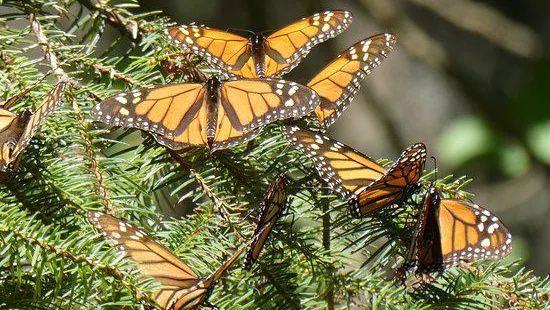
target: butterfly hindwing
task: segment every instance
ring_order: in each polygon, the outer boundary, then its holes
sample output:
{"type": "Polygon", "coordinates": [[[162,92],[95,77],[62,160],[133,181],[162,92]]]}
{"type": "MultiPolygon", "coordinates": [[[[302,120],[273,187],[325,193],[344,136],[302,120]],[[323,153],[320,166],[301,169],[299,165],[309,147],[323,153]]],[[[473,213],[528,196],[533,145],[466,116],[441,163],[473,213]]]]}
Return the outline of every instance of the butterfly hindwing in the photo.
{"type": "Polygon", "coordinates": [[[406,196],[411,188],[415,186],[422,174],[426,157],[426,146],[422,143],[417,143],[408,147],[392,165],[385,174],[357,193],[352,212],[355,217],[361,217],[376,211],[385,206],[401,202],[406,196]]]}
{"type": "Polygon", "coordinates": [[[472,262],[484,259],[501,259],[510,253],[512,248],[512,236],[500,220],[488,211],[472,203],[455,199],[443,199],[436,187],[430,187],[424,199],[422,212],[418,220],[416,233],[404,269],[416,267],[416,274],[425,274],[433,272],[440,272],[461,262],[472,262]]]}
{"type": "Polygon", "coordinates": [[[307,85],[318,93],[322,103],[316,108],[315,112],[323,128],[329,127],[347,107],[360,87],[360,82],[377,66],[387,57],[390,51],[394,49],[396,41],[396,37],[391,34],[385,33],[370,37],[355,44],[343,52],[333,61],[322,69],[307,85]]]}

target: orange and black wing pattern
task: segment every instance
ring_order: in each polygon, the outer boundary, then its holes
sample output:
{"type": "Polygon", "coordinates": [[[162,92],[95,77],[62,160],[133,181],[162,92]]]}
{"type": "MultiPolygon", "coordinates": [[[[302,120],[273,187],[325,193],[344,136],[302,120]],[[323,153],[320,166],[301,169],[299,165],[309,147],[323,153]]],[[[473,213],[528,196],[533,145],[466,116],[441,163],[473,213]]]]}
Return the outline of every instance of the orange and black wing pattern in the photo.
{"type": "Polygon", "coordinates": [[[176,145],[200,145],[204,146],[208,144],[206,131],[208,115],[204,97],[205,93],[204,85],[199,83],[186,83],[180,84],[168,85],[145,89],[141,89],[128,92],[123,92],[105,100],[93,107],[90,115],[95,119],[110,125],[136,128],[144,130],[166,138],[166,143],[172,143],[176,145]]]}
{"type": "Polygon", "coordinates": [[[317,13],[286,26],[268,36],[265,41],[265,55],[264,60],[266,77],[283,75],[287,73],[297,66],[302,59],[307,56],[312,47],[336,36],[348,28],[352,21],[352,15],[350,11],[337,10],[317,13]]]}
{"type": "Polygon", "coordinates": [[[422,174],[426,158],[426,146],[422,143],[417,143],[408,147],[392,165],[386,173],[356,194],[356,198],[351,203],[355,205],[352,209],[353,216],[361,217],[376,211],[385,206],[400,203],[415,186],[422,174]]]}
{"type": "Polygon", "coordinates": [[[241,79],[223,83],[220,91],[221,95],[220,105],[218,107],[218,127],[216,131],[217,135],[223,134],[222,124],[226,119],[236,131],[247,131],[270,123],[277,120],[295,117],[300,117],[311,113],[319,104],[319,99],[316,93],[308,87],[289,81],[273,79],[241,79]]]}
{"type": "Polygon", "coordinates": [[[454,199],[443,199],[435,188],[431,186],[425,197],[423,211],[419,219],[412,249],[406,268],[416,268],[416,274],[422,274],[444,270],[460,262],[472,262],[485,259],[497,260],[503,258],[512,251],[512,237],[508,230],[499,219],[486,210],[473,203],[454,199]]]}
{"type": "MultiPolygon", "coordinates": [[[[207,62],[211,63],[221,68],[221,69],[234,75],[245,76],[238,73],[251,58],[249,46],[249,39],[224,31],[210,28],[205,26],[190,25],[170,26],[166,31],[167,35],[177,44],[185,49],[205,58],[207,62]]],[[[248,75],[245,77],[257,77],[248,75]]]]}
{"type": "Polygon", "coordinates": [[[250,269],[257,260],[269,235],[281,213],[283,209],[287,199],[285,180],[284,176],[281,176],[274,180],[268,189],[262,202],[262,206],[259,220],[257,224],[253,239],[244,261],[245,269],[250,269]]]}
{"type": "Polygon", "coordinates": [[[372,159],[349,147],[341,143],[319,133],[314,132],[296,127],[283,127],[282,132],[289,143],[304,153],[307,157],[311,159],[320,175],[329,185],[332,188],[348,199],[352,199],[367,186],[384,175],[387,171],[372,159]]]}
{"type": "Polygon", "coordinates": [[[316,108],[315,112],[323,129],[329,127],[347,107],[351,102],[355,94],[360,89],[360,82],[377,66],[383,61],[394,48],[396,43],[396,37],[388,32],[370,37],[355,44],[343,52],[334,60],[322,69],[307,85],[318,93],[322,103],[316,108]]]}
{"type": "Polygon", "coordinates": [[[191,269],[168,249],[151,238],[145,233],[133,226],[101,212],[90,212],[88,215],[89,221],[101,231],[110,242],[136,264],[141,273],[152,278],[161,283],[159,291],[154,294],[153,299],[164,309],[173,309],[169,307],[186,289],[190,289],[199,283],[199,278],[191,269]]]}
{"type": "Polygon", "coordinates": [[[282,28],[267,37],[260,43],[253,43],[249,39],[224,31],[201,26],[192,25],[172,26],[166,30],[167,35],[185,49],[205,58],[207,62],[211,63],[220,68],[231,76],[247,78],[270,77],[280,76],[292,70],[309,52],[313,46],[337,35],[346,29],[352,21],[351,11],[328,11],[323,13],[318,13],[300,20],[282,28]],[[262,56],[263,67],[259,68],[260,64],[256,63],[252,51],[252,44],[263,44],[263,46],[254,47],[264,51],[262,56]]]}
{"type": "Polygon", "coordinates": [[[34,113],[24,112],[20,115],[14,114],[1,108],[0,115],[0,145],[1,149],[0,160],[0,170],[5,170],[15,161],[28,145],[30,141],[43,122],[50,114],[54,112],[56,107],[61,103],[63,94],[68,86],[67,81],[59,81],[48,93],[42,102],[40,106],[36,109],[34,113]]]}

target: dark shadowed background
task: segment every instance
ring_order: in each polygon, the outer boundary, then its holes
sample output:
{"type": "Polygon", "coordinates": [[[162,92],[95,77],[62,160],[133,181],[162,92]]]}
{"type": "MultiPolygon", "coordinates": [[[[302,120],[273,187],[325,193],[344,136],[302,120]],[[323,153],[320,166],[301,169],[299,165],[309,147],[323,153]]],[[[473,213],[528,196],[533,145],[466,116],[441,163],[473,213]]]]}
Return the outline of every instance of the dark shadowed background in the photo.
{"type": "MultiPolygon", "coordinates": [[[[509,227],[514,237],[514,251],[511,259],[522,258],[540,276],[548,275],[550,270],[550,103],[550,2],[537,0],[515,1],[427,0],[356,1],[234,0],[176,0],[152,1],[140,0],[143,11],[161,10],[175,22],[204,24],[219,29],[237,28],[258,31],[274,30],[303,17],[329,9],[348,9],[354,14],[354,21],[348,30],[336,38],[314,48],[310,54],[286,79],[305,83],[344,49],[363,38],[382,32],[391,32],[399,38],[397,48],[362,84],[362,88],[350,107],[328,132],[332,136],[375,158],[395,158],[409,144],[419,141],[426,143],[430,155],[436,156],[440,176],[451,174],[475,178],[467,190],[475,194],[475,201],[498,215],[509,227]]],[[[427,170],[433,169],[433,161],[428,161],[427,170]]]]}

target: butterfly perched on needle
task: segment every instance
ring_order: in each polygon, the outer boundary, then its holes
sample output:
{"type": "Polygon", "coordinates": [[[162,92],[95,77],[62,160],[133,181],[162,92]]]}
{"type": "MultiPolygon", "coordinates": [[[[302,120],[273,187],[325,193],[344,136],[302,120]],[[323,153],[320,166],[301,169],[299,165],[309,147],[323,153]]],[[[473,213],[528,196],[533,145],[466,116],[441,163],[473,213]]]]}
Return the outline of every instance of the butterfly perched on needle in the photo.
{"type": "Polygon", "coordinates": [[[101,231],[109,242],[123,253],[136,264],[141,273],[161,283],[160,289],[151,296],[162,309],[189,309],[202,304],[206,301],[214,285],[235,262],[244,251],[246,246],[241,247],[224,263],[208,276],[204,277],[197,276],[193,270],[170,250],[154,240],[141,230],[112,216],[99,212],[88,212],[88,220],[101,231]]]}
{"type": "Polygon", "coordinates": [[[387,170],[373,160],[350,147],[321,134],[296,127],[284,126],[281,131],[289,143],[301,151],[312,160],[321,177],[335,190],[349,200],[351,213],[355,217],[362,217],[378,210],[382,207],[400,203],[412,192],[421,176],[426,158],[426,149],[424,143],[417,143],[408,147],[387,170]]]}
{"type": "Polygon", "coordinates": [[[509,254],[512,249],[512,237],[508,230],[501,221],[487,210],[475,204],[461,200],[453,199],[444,199],[436,188],[432,186],[426,193],[423,203],[423,208],[418,220],[415,234],[404,265],[400,269],[398,273],[404,281],[405,270],[416,269],[416,274],[421,275],[442,271],[460,262],[472,262],[485,259],[499,260],[509,254]]]}
{"type": "Polygon", "coordinates": [[[20,114],[13,113],[4,108],[0,108],[0,170],[4,171],[11,167],[12,168],[19,159],[21,154],[28,145],[31,139],[39,128],[42,123],[55,109],[61,102],[61,98],[68,85],[66,81],[61,80],[49,91],[39,107],[32,113],[26,110],[20,114]]]}
{"type": "Polygon", "coordinates": [[[286,188],[284,175],[281,175],[272,182],[267,191],[263,200],[260,214],[260,218],[257,224],[254,234],[254,238],[245,257],[244,262],[245,269],[250,269],[257,260],[264,246],[266,241],[281,213],[287,200],[286,188]]]}
{"type": "Polygon", "coordinates": [[[300,117],[311,113],[320,102],[316,93],[307,87],[293,82],[275,79],[242,79],[222,82],[214,76],[203,83],[189,83],[166,85],[120,93],[96,105],[91,112],[91,116],[95,119],[111,125],[137,128],[151,132],[158,142],[172,149],[179,149],[189,146],[204,146],[212,151],[223,149],[243,143],[257,136],[265,125],[277,120],[294,117],[300,117]]]}
{"type": "Polygon", "coordinates": [[[323,129],[329,127],[350,104],[355,94],[360,89],[360,82],[377,66],[381,63],[395,47],[396,41],[396,36],[388,33],[383,33],[365,39],[356,43],[344,51],[334,60],[326,66],[315,76],[306,85],[316,91],[321,100],[321,104],[316,108],[315,113],[323,129]]]}
{"type": "Polygon", "coordinates": [[[208,62],[213,64],[225,71],[228,75],[248,78],[280,76],[292,70],[309,52],[314,45],[321,43],[339,34],[349,26],[352,20],[352,14],[348,11],[336,10],[315,14],[297,21],[278,30],[266,37],[259,33],[254,33],[251,37],[247,38],[224,31],[203,26],[191,25],[172,26],[166,29],[166,33],[177,44],[200,56],[205,57],[208,62]]]}

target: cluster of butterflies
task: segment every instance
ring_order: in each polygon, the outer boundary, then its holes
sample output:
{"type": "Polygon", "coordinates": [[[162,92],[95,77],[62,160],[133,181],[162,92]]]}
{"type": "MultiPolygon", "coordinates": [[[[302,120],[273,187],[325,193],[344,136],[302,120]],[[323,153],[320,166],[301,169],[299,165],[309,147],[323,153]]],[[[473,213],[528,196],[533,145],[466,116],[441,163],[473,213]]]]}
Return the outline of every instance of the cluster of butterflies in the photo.
{"type": "MultiPolygon", "coordinates": [[[[352,14],[347,11],[327,11],[301,19],[267,36],[256,33],[247,38],[223,31],[196,25],[171,26],[166,31],[167,36],[188,52],[199,56],[217,69],[219,75],[188,83],[166,85],[120,93],[96,105],[91,112],[92,118],[110,125],[135,128],[149,132],[160,144],[175,150],[191,146],[207,147],[212,152],[241,144],[254,138],[269,124],[282,119],[310,117],[320,126],[317,132],[284,125],[281,130],[286,140],[312,160],[321,178],[348,200],[353,217],[365,217],[383,208],[403,203],[421,187],[420,182],[426,158],[426,146],[421,143],[412,145],[387,169],[363,154],[322,134],[350,104],[363,79],[393,50],[397,39],[392,34],[384,33],[367,38],[351,46],[325,67],[305,85],[277,78],[295,68],[314,46],[345,31],[352,21],[352,14]]],[[[136,263],[142,273],[159,281],[162,288],[152,297],[164,309],[185,309],[204,303],[214,284],[248,247],[244,266],[249,269],[258,258],[262,248],[284,207],[287,198],[284,176],[273,181],[266,193],[256,230],[251,240],[209,276],[201,277],[169,250],[133,226],[106,214],[95,212],[89,214],[89,221],[100,229],[110,241],[136,263]]],[[[486,210],[470,202],[448,198],[431,184],[426,191],[416,224],[416,230],[402,271],[413,269],[421,275],[446,269],[462,261],[469,262],[485,259],[499,259],[511,252],[511,235],[499,219],[486,210]]],[[[3,169],[15,161],[45,117],[54,109],[66,87],[65,81],[55,86],[35,113],[15,114],[0,108],[0,142],[2,149],[0,165],[3,169]]]]}

